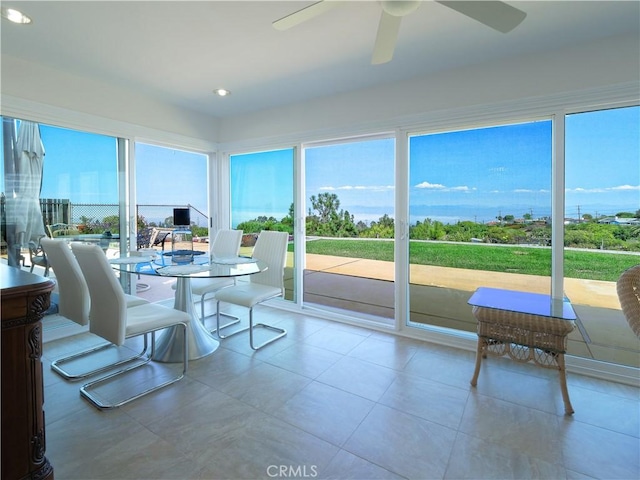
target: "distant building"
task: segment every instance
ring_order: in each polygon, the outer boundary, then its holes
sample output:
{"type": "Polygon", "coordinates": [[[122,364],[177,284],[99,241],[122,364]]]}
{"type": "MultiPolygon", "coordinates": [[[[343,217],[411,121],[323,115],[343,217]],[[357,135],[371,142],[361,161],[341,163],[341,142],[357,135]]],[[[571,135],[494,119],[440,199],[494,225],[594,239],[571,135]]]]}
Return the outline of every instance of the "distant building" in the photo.
{"type": "Polygon", "coordinates": [[[602,224],[625,225],[630,225],[639,223],[637,219],[627,218],[620,218],[616,216],[611,217],[604,217],[598,220],[598,223],[602,224]]]}

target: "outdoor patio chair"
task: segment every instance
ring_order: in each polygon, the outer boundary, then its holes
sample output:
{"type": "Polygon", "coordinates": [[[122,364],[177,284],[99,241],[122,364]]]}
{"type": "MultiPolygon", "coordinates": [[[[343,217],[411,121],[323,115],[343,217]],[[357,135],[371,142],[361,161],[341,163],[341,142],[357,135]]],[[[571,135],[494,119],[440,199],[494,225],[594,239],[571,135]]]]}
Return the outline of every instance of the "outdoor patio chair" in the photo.
{"type": "Polygon", "coordinates": [[[147,350],[149,333],[151,336],[151,351],[141,361],[84,385],[80,389],[80,394],[99,409],[107,409],[121,406],[154,391],[174,383],[183,378],[188,368],[188,342],[187,327],[191,317],[185,312],[153,303],[148,303],[127,308],[126,297],[108,261],[99,246],[86,244],[75,243],[71,246],[87,282],[91,300],[90,319],[90,331],[117,346],[122,346],[129,337],[143,336],[145,353],[147,350]],[[148,388],[145,384],[152,379],[141,378],[131,379],[135,370],[150,362],[155,348],[155,332],[173,326],[181,327],[183,346],[183,363],[181,372],[165,381],[163,373],[158,381],[148,388]],[[101,387],[119,380],[117,387],[111,387],[110,392],[121,393],[136,385],[135,393],[128,392],[116,401],[104,399],[105,395],[95,391],[101,387]]]}
{"type": "Polygon", "coordinates": [[[153,227],[151,233],[150,241],[148,247],[153,248],[156,246],[160,245],[163,252],[165,249],[165,242],[168,236],[171,234],[172,230],[155,228],[153,227]]]}
{"type": "Polygon", "coordinates": [[[640,338],[640,264],[623,271],[616,284],[618,297],[622,308],[622,311],[629,325],[636,335],[640,338]]]}
{"type": "MultiPolygon", "coordinates": [[[[224,258],[237,257],[239,253],[240,245],[242,237],[242,230],[219,230],[216,235],[213,243],[211,244],[210,253],[212,257],[224,258]]],[[[191,285],[193,296],[200,296],[201,312],[200,318],[203,322],[205,318],[204,303],[207,296],[213,294],[223,288],[235,285],[235,279],[227,278],[192,278],[191,285]]],[[[234,319],[233,321],[221,327],[221,329],[240,322],[237,318],[221,313],[221,315],[230,317],[234,319]]],[[[176,290],[176,283],[173,283],[172,289],[176,290]]]]}
{"type": "MultiPolygon", "coordinates": [[[[51,267],[54,271],[59,295],[58,315],[74,322],[81,326],[89,324],[90,302],[90,295],[85,278],[76,259],[72,253],[67,241],[43,238],[41,244],[48,257],[51,267]]],[[[68,363],[113,346],[110,342],[52,361],[51,369],[67,380],[79,380],[113,367],[113,364],[84,371],[73,373],[62,367],[68,363]]],[[[125,294],[125,300],[128,307],[149,303],[145,299],[125,294]]],[[[115,365],[126,363],[140,357],[135,355],[119,362],[115,365]]]]}
{"type": "Polygon", "coordinates": [[[48,261],[47,257],[41,246],[41,242],[30,241],[28,245],[29,254],[30,260],[30,272],[33,273],[34,267],[39,266],[44,268],[44,275],[46,278],[49,274],[50,265],[48,261]]]}
{"type": "Polygon", "coordinates": [[[150,241],[152,232],[152,228],[145,228],[137,231],[137,239],[136,241],[138,250],[144,248],[150,248],[150,241]]]}
{"type": "Polygon", "coordinates": [[[288,232],[262,231],[259,235],[253,251],[253,258],[267,263],[267,269],[259,273],[250,276],[249,282],[224,288],[215,293],[216,299],[216,322],[218,336],[222,339],[249,330],[249,341],[252,349],[257,350],[286,335],[287,330],[262,323],[253,324],[253,309],[255,305],[278,296],[284,296],[284,269],[286,261],[288,238],[288,232]],[[220,302],[225,302],[243,306],[249,309],[249,326],[226,335],[221,335],[220,318],[220,302]],[[264,328],[277,332],[275,336],[258,345],[254,345],[254,329],[259,327],[264,328]]]}

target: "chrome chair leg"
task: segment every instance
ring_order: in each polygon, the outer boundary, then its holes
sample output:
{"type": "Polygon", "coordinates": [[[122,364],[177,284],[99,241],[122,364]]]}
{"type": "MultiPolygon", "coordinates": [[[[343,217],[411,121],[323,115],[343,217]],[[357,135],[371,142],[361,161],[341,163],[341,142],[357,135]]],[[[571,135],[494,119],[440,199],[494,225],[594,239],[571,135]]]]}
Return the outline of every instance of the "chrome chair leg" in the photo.
{"type": "Polygon", "coordinates": [[[145,337],[142,351],[131,356],[115,362],[100,366],[91,370],[74,374],[61,367],[63,365],[75,360],[88,356],[91,354],[111,348],[119,348],[110,343],[101,344],[93,348],[76,353],[56,360],[51,363],[51,369],[65,379],[71,381],[77,381],[115,368],[132,362],[138,360],[143,359],[143,364],[147,363],[151,360],[151,355],[147,354],[148,346],[146,335],[145,337]]]}
{"type": "Polygon", "coordinates": [[[217,312],[216,324],[217,328],[217,334],[220,339],[224,339],[249,330],[249,340],[250,346],[253,350],[257,350],[283,337],[287,334],[287,330],[263,323],[258,323],[254,325],[253,320],[253,307],[250,307],[249,312],[249,326],[234,331],[226,335],[222,335],[221,331],[225,326],[220,327],[220,301],[218,300],[216,304],[217,312]],[[264,328],[278,333],[277,335],[256,346],[254,343],[254,330],[257,328],[264,328]]]}
{"type": "Polygon", "coordinates": [[[250,345],[253,350],[257,350],[285,336],[288,333],[285,329],[262,323],[253,324],[253,307],[251,307],[249,313],[249,327],[250,345]],[[254,345],[253,333],[255,328],[263,328],[268,329],[272,331],[278,332],[278,334],[257,346],[254,345]]]}
{"type": "MultiPolygon", "coordinates": [[[[136,394],[114,403],[108,403],[104,401],[92,392],[98,387],[107,383],[117,377],[134,370],[148,363],[134,365],[96,380],[83,385],[80,389],[80,394],[100,410],[111,409],[119,407],[155,391],[177,382],[183,378],[187,371],[188,367],[188,344],[187,325],[183,322],[176,324],[182,326],[183,330],[183,365],[182,372],[176,376],[170,379],[136,394]]],[[[155,348],[155,332],[161,330],[167,327],[163,327],[151,332],[152,338],[152,352],[155,348]]],[[[144,341],[146,346],[148,333],[144,334],[144,341]]]]}
{"type": "MultiPolygon", "coordinates": [[[[210,331],[210,333],[216,333],[222,329],[229,327],[236,324],[240,323],[240,319],[237,317],[220,311],[219,315],[225,317],[230,318],[232,321],[225,324],[226,325],[219,326],[219,322],[217,321],[216,329],[210,331]]],[[[206,294],[202,294],[200,302],[201,304],[201,313],[200,320],[204,323],[204,319],[214,315],[205,316],[204,307],[204,303],[206,294]]],[[[216,316],[219,314],[216,310],[216,316]]]]}
{"type": "Polygon", "coordinates": [[[216,302],[216,329],[212,330],[211,329],[211,333],[215,333],[220,339],[224,339],[237,334],[247,331],[250,327],[244,327],[225,335],[222,335],[222,330],[230,326],[240,323],[240,319],[236,317],[231,317],[236,319],[236,320],[221,326],[220,323],[220,317],[226,315],[220,311],[220,302],[218,299],[216,302]]]}

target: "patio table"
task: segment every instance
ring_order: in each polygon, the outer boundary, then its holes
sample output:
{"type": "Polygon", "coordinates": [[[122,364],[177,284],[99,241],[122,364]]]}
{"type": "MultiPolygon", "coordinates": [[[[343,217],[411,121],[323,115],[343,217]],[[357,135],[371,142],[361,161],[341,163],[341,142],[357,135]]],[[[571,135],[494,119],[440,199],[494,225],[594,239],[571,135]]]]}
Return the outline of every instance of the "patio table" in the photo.
{"type": "MultiPolygon", "coordinates": [[[[156,275],[176,278],[177,282],[174,302],[174,308],[188,313],[192,317],[187,330],[188,338],[189,360],[195,360],[211,354],[219,347],[219,341],[207,329],[199,317],[194,304],[191,285],[191,278],[208,278],[237,277],[251,275],[266,270],[267,263],[247,257],[216,258],[212,259],[207,255],[195,255],[191,263],[185,264],[174,263],[170,255],[166,255],[160,251],[157,257],[127,255],[110,261],[115,269],[131,274],[156,275]],[[152,268],[142,269],[137,267],[142,264],[148,264],[152,268]]],[[[162,362],[182,362],[182,333],[180,328],[172,328],[165,329],[156,342],[153,359],[162,362]]]]}
{"type": "Polygon", "coordinates": [[[564,356],[567,345],[567,336],[575,327],[576,315],[568,298],[553,299],[550,295],[493,288],[481,287],[471,296],[468,302],[473,308],[473,314],[478,323],[478,340],[475,369],[471,384],[476,387],[482,359],[489,354],[497,356],[507,355],[514,360],[525,363],[531,361],[544,368],[553,368],[558,370],[561,390],[565,408],[565,413],[569,415],[574,413],[570,400],[566,384],[565,361],[564,356]]]}

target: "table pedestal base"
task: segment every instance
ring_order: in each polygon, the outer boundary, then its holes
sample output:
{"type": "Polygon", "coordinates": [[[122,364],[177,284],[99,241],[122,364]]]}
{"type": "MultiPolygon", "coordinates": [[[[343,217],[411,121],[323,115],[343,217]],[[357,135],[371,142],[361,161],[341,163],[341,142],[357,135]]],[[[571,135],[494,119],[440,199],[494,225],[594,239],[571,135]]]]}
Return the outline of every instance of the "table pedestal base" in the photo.
{"type": "MultiPolygon", "coordinates": [[[[211,354],[219,347],[219,342],[205,327],[199,318],[193,303],[190,278],[178,277],[176,287],[174,308],[188,313],[191,318],[187,331],[188,337],[188,360],[195,360],[211,354]]],[[[183,355],[182,348],[182,330],[177,327],[172,327],[163,331],[156,343],[153,360],[161,362],[173,363],[182,362],[183,355]]]]}

